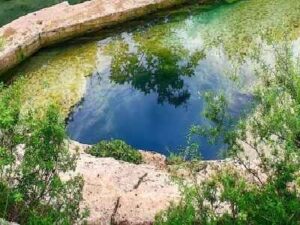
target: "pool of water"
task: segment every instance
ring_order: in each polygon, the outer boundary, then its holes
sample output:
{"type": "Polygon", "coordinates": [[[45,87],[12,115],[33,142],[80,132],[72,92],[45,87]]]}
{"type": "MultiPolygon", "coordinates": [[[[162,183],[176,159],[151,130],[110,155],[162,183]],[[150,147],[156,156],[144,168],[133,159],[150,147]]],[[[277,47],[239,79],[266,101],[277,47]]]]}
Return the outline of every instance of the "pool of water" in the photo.
{"type": "MultiPolygon", "coordinates": [[[[223,93],[229,101],[229,113],[236,119],[244,113],[251,99],[251,90],[255,82],[256,56],[258,55],[271,64],[274,60],[272,45],[286,42],[293,45],[296,54],[300,48],[300,0],[254,0],[214,6],[191,6],[180,9],[151,15],[148,19],[128,23],[113,29],[104,31],[63,44],[42,50],[6,75],[13,78],[11,88],[22,88],[22,112],[25,113],[32,109],[43,109],[53,102],[60,106],[62,113],[66,116],[71,112],[67,128],[70,138],[85,143],[92,144],[105,139],[121,139],[139,149],[152,150],[166,154],[170,151],[176,151],[186,144],[186,136],[191,125],[207,125],[211,124],[202,115],[206,102],[202,99],[205,92],[223,93]]],[[[201,137],[199,141],[203,158],[208,159],[215,159],[224,146],[222,142],[212,146],[208,144],[207,139],[201,137]]]]}
{"type": "MultiPolygon", "coordinates": [[[[83,143],[94,144],[101,140],[114,139],[121,139],[138,149],[151,150],[165,154],[176,151],[186,145],[186,138],[192,125],[205,125],[209,123],[202,115],[205,104],[202,95],[209,91],[224,93],[230,101],[230,114],[237,118],[250,101],[251,95],[224,74],[231,69],[229,64],[226,65],[226,59],[222,58],[218,49],[205,52],[199,50],[191,51],[186,49],[180,42],[158,42],[163,39],[165,35],[152,36],[146,41],[146,37],[139,37],[144,41],[140,42],[133,33],[124,32],[116,38],[108,38],[98,42],[97,65],[101,65],[93,73],[88,80],[84,97],[72,113],[67,129],[71,138],[83,143]],[[155,42],[152,46],[149,42],[155,42]]],[[[223,143],[212,145],[208,144],[205,138],[201,138],[202,156],[206,159],[216,158],[223,143]]]]}
{"type": "MultiPolygon", "coordinates": [[[[86,92],[82,100],[73,111],[69,121],[67,129],[71,138],[83,143],[94,144],[101,140],[114,139],[121,139],[138,149],[151,150],[165,154],[176,152],[187,144],[187,136],[192,125],[206,125],[210,122],[202,116],[205,105],[202,95],[207,92],[224,93],[230,102],[229,112],[235,117],[239,117],[249,103],[251,94],[244,87],[245,83],[251,86],[251,71],[244,71],[239,77],[243,84],[237,85],[229,74],[236,72],[229,60],[222,47],[203,47],[202,25],[214,19],[213,8],[190,8],[192,13],[184,18],[177,15],[164,16],[154,23],[150,22],[138,26],[132,31],[127,31],[112,35],[98,41],[97,62],[97,67],[88,80],[86,87],[86,92]]],[[[200,138],[202,157],[206,159],[213,159],[218,157],[219,150],[225,146],[220,142],[213,145],[207,143],[206,138],[200,138]]],[[[223,6],[225,11],[229,6],[223,6]]]]}

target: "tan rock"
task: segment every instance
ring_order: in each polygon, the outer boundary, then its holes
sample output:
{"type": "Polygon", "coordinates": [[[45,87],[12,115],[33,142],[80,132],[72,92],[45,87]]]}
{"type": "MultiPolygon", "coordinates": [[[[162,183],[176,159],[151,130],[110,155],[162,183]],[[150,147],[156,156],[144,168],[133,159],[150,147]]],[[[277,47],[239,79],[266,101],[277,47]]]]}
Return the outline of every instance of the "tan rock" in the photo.
{"type": "Polygon", "coordinates": [[[140,151],[142,155],[143,161],[145,164],[152,165],[159,169],[167,169],[166,158],[165,156],[155,152],[146,151],[140,150],[140,151]]]}
{"type": "MultiPolygon", "coordinates": [[[[83,176],[85,183],[83,193],[84,200],[81,205],[88,207],[90,211],[89,224],[94,225],[106,225],[110,224],[127,225],[149,225],[153,223],[156,214],[163,210],[167,209],[170,203],[179,201],[181,199],[179,188],[175,182],[172,182],[171,175],[184,178],[188,182],[195,178],[200,183],[227,169],[237,170],[241,173],[245,173],[245,168],[236,161],[232,159],[208,161],[204,161],[197,164],[191,168],[188,167],[166,166],[166,157],[154,152],[140,151],[142,153],[144,164],[137,165],[115,160],[112,158],[97,158],[85,153],[85,149],[90,145],[84,145],[74,141],[70,141],[69,147],[72,152],[75,150],[80,153],[80,157],[77,163],[76,173],[83,176]]],[[[228,205],[221,205],[217,210],[222,213],[228,209],[228,205]]],[[[252,182],[253,176],[247,177],[246,173],[243,175],[252,182]]]]}
{"type": "Polygon", "coordinates": [[[111,158],[97,158],[88,154],[82,153],[77,163],[77,167],[76,172],[83,175],[85,182],[83,193],[84,200],[83,205],[86,205],[90,211],[89,224],[106,225],[112,222],[115,224],[151,224],[156,214],[162,210],[167,208],[170,202],[179,199],[180,195],[177,187],[171,180],[167,172],[159,170],[154,166],[145,164],[137,165],[119,161],[111,158]]]}

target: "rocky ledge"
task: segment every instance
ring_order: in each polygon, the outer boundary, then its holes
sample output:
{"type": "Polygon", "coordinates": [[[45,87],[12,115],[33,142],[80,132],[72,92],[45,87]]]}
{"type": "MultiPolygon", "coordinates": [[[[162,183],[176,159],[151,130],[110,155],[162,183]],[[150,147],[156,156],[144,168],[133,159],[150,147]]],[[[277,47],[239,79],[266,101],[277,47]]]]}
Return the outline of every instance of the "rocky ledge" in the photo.
{"type": "MultiPolygon", "coordinates": [[[[191,181],[201,182],[211,178],[227,169],[238,171],[242,175],[250,182],[256,182],[255,177],[245,171],[245,168],[238,161],[231,159],[208,161],[200,161],[192,167],[188,167],[185,165],[168,165],[166,161],[166,157],[157,153],[145,151],[141,151],[143,163],[138,165],[116,160],[112,158],[99,158],[86,153],[87,148],[92,146],[86,145],[70,140],[68,143],[70,152],[79,154],[75,171],[61,174],[62,178],[66,180],[75,175],[80,175],[84,178],[83,195],[83,200],[80,205],[82,209],[88,208],[90,214],[87,219],[88,225],[152,225],[158,213],[168,208],[172,202],[176,204],[181,198],[181,192],[177,182],[174,181],[172,177],[183,178],[187,185],[191,181]]],[[[24,152],[24,145],[19,145],[17,149],[17,161],[21,162],[24,152]]],[[[216,209],[219,213],[223,213],[229,209],[229,205],[221,205],[216,209]]],[[[257,171],[258,162],[255,158],[251,162],[251,167],[257,171]]],[[[264,174],[258,173],[261,180],[265,179],[264,174]]],[[[0,225],[7,224],[0,219],[0,225]]],[[[252,155],[251,149],[246,150],[252,155]]]]}
{"type": "Polygon", "coordinates": [[[158,212],[168,207],[171,201],[177,201],[180,197],[180,193],[177,186],[171,180],[171,178],[166,169],[165,157],[159,154],[141,151],[144,163],[139,165],[131,164],[126,162],[118,161],[112,158],[98,158],[85,153],[85,149],[90,146],[80,144],[76,142],[71,142],[70,147],[71,151],[79,151],[80,156],[77,162],[77,168],[75,173],[83,176],[85,182],[83,192],[83,196],[84,200],[81,206],[86,207],[90,210],[90,215],[88,219],[88,224],[93,225],[107,225],[111,224],[134,225],[145,225],[152,224],[155,216],[158,212]]]}
{"type": "MultiPolygon", "coordinates": [[[[74,174],[81,174],[85,182],[83,192],[83,198],[82,207],[88,207],[90,214],[88,221],[88,225],[108,225],[112,224],[119,225],[152,225],[156,214],[163,210],[167,209],[171,202],[176,202],[180,200],[180,191],[178,186],[172,179],[172,168],[166,164],[166,157],[156,153],[141,151],[144,163],[139,165],[131,164],[126,162],[118,161],[112,158],[98,158],[85,153],[85,149],[90,146],[71,141],[70,146],[71,152],[78,151],[80,156],[77,162],[77,168],[74,174]]],[[[241,167],[237,163],[230,159],[226,160],[201,162],[201,168],[197,173],[197,180],[201,181],[205,180],[224,169],[229,167],[236,166],[241,167]]],[[[188,179],[189,175],[189,171],[182,169],[180,170],[176,169],[176,175],[188,179]]]]}
{"type": "Polygon", "coordinates": [[[151,13],[160,9],[167,8],[185,2],[189,2],[186,0],[93,0],[75,5],[69,5],[67,1],[24,16],[0,28],[0,74],[13,67],[43,47],[81,35],[98,30],[105,27],[151,13]]]}

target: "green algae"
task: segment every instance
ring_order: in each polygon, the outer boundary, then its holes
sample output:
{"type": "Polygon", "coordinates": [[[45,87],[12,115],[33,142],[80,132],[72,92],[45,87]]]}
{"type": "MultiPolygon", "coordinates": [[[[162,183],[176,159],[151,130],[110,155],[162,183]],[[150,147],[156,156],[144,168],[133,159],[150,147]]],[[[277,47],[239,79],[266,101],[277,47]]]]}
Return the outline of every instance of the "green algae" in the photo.
{"type": "MultiPolygon", "coordinates": [[[[244,61],[261,49],[262,44],[271,45],[283,42],[295,40],[300,37],[300,1],[294,0],[253,0],[251,1],[240,1],[234,4],[224,4],[220,6],[196,6],[183,9],[170,13],[172,14],[166,23],[161,22],[146,29],[139,30],[132,34],[134,40],[140,51],[142,51],[146,54],[150,54],[164,55],[168,56],[172,50],[178,57],[183,57],[191,51],[199,51],[206,52],[214,48],[218,48],[224,50],[226,55],[231,59],[237,59],[239,62],[244,61]]],[[[112,43],[110,49],[118,48],[118,43],[112,43]]],[[[123,38],[116,38],[119,43],[123,38]]],[[[107,54],[114,54],[112,51],[107,54]]]]}
{"type": "Polygon", "coordinates": [[[215,59],[220,57],[223,62],[231,64],[231,68],[226,68],[223,73],[239,83],[238,74],[243,63],[250,58],[262,53],[261,45],[271,45],[285,41],[291,41],[300,37],[298,26],[300,22],[300,4],[294,0],[283,1],[255,0],[250,2],[242,1],[235,4],[217,6],[194,6],[176,11],[169,17],[167,22],[159,22],[152,26],[124,35],[116,35],[113,40],[101,47],[102,54],[112,57],[112,64],[111,79],[120,84],[128,83],[147,94],[154,90],[164,100],[164,96],[173,96],[165,90],[176,92],[182,88],[182,80],[184,76],[191,76],[197,65],[209,55],[214,54],[215,59]],[[182,62],[187,64],[181,67],[182,62]],[[157,71],[152,72],[155,66],[157,71]],[[164,77],[169,82],[164,82],[164,77]],[[172,86],[169,90],[168,85],[172,86]]]}
{"type": "MultiPolygon", "coordinates": [[[[85,84],[85,77],[96,71],[101,70],[103,56],[107,56],[112,60],[111,77],[118,84],[129,83],[134,87],[146,93],[153,91],[157,92],[161,102],[168,101],[178,105],[188,97],[187,90],[182,90],[182,84],[185,76],[190,76],[199,63],[211,54],[221,58],[223,64],[232,64],[234,68],[239,66],[252,55],[260,49],[263,42],[268,45],[285,41],[292,41],[300,37],[300,0],[251,0],[217,6],[198,6],[186,7],[182,9],[166,13],[158,14],[158,19],[146,23],[121,34],[117,31],[112,32],[110,42],[98,46],[94,36],[90,42],[70,44],[66,48],[62,45],[42,50],[7,75],[14,77],[15,81],[10,88],[17,86],[22,89],[23,94],[22,99],[23,104],[22,108],[24,112],[46,106],[52,102],[59,104],[63,113],[67,115],[71,107],[79,101],[84,94],[85,84]],[[23,85],[16,85],[21,76],[23,85]],[[222,52],[222,58],[218,52],[222,52]],[[178,93],[178,89],[183,91],[178,93]]],[[[229,74],[235,79],[239,75],[230,70],[229,74]]],[[[96,39],[101,41],[102,37],[96,39]]]]}
{"type": "Polygon", "coordinates": [[[300,36],[300,1],[294,0],[253,0],[251,1],[241,1],[229,7],[225,6],[218,8],[208,23],[203,26],[200,26],[199,29],[203,29],[203,37],[208,46],[223,45],[228,55],[233,56],[237,55],[241,57],[251,54],[254,49],[258,46],[259,38],[267,42],[267,44],[272,44],[284,41],[290,41],[296,39],[300,36]]]}
{"type": "Polygon", "coordinates": [[[10,73],[14,75],[15,80],[9,88],[19,88],[22,94],[21,99],[22,105],[21,110],[23,114],[31,110],[37,110],[37,114],[41,114],[45,108],[51,104],[57,104],[61,109],[63,115],[67,116],[69,109],[79,101],[80,101],[85,89],[85,77],[91,74],[95,68],[96,43],[91,43],[79,44],[75,47],[61,47],[58,49],[45,49],[29,59],[10,73]]]}

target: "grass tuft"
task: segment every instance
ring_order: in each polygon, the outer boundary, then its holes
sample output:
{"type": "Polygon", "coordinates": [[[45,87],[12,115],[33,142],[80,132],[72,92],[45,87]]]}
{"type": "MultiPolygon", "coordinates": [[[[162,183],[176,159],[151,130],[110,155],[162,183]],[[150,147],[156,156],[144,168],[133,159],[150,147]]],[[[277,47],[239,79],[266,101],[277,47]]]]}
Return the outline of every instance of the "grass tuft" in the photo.
{"type": "Polygon", "coordinates": [[[104,140],[95,145],[91,148],[87,150],[87,153],[97,157],[111,157],[115,159],[124,161],[136,164],[138,164],[142,163],[142,156],[140,152],[135,149],[131,146],[125,143],[124,141],[120,140],[116,140],[106,141],[104,140]]]}

